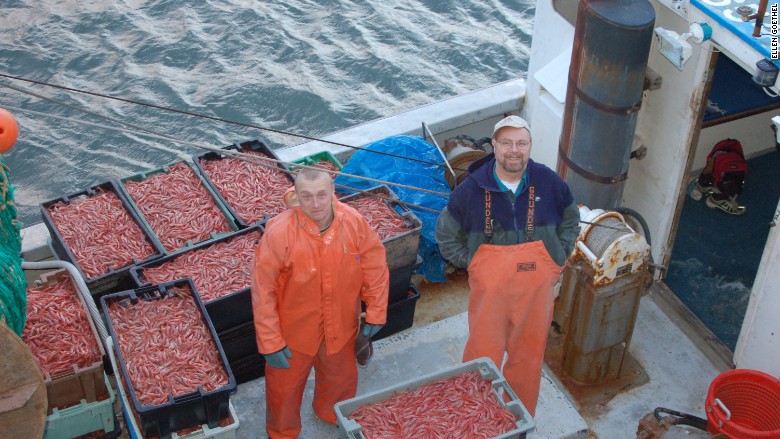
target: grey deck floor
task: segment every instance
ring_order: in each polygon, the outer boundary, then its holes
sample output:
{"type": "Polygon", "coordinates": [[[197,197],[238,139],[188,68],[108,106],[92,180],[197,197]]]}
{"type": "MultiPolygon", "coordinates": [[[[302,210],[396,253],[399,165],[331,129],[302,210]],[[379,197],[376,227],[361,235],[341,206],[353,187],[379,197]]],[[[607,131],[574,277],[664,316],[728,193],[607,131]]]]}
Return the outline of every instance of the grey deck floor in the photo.
{"type": "MultiPolygon", "coordinates": [[[[598,407],[576,407],[554,375],[547,368],[543,377],[535,430],[527,436],[531,438],[574,438],[578,437],[619,438],[635,437],[639,420],[657,407],[663,407],[705,418],[704,403],[710,382],[721,372],[659,307],[655,302],[652,293],[643,297],[629,353],[642,365],[649,378],[649,383],[618,395],[607,403],[598,407]]],[[[422,327],[411,329],[377,342],[375,356],[368,368],[360,370],[358,395],[388,387],[407,380],[455,365],[459,363],[468,332],[466,314],[462,313],[422,327]]],[[[237,437],[243,439],[265,438],[265,415],[264,382],[262,378],[239,386],[238,391],[231,399],[240,421],[237,437]]],[[[311,377],[305,392],[302,410],[303,429],[301,438],[339,438],[338,428],[318,420],[310,407],[314,381],[311,377]]]]}
{"type": "MultiPolygon", "coordinates": [[[[375,343],[375,356],[366,369],[360,369],[357,396],[375,391],[424,375],[430,374],[461,363],[461,357],[468,334],[466,313],[457,315],[426,326],[399,333],[375,343]]],[[[553,382],[549,375],[544,375],[536,418],[537,428],[529,437],[544,438],[585,437],[588,426],[567,397],[553,382]]],[[[265,407],[264,378],[240,385],[237,393],[230,398],[240,420],[237,437],[244,439],[265,438],[265,407]]],[[[339,438],[338,428],[316,418],[311,407],[313,392],[313,375],[311,375],[305,391],[302,412],[303,429],[300,438],[339,438]]]]}

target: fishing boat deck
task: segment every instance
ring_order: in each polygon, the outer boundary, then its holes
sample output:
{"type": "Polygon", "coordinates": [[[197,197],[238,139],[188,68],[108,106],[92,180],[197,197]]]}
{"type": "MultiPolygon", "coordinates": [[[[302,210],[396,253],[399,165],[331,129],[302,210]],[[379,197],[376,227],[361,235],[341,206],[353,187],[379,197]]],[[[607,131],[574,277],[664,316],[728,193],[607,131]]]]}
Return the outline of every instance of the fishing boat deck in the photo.
{"type": "MultiPolygon", "coordinates": [[[[665,284],[658,282],[642,297],[629,351],[630,357],[639,365],[645,380],[600,394],[598,398],[576,399],[565,385],[565,377],[557,376],[550,365],[545,367],[534,430],[528,436],[534,438],[602,438],[635,437],[639,420],[659,406],[704,418],[704,402],[711,381],[723,371],[731,367],[727,358],[712,348],[710,340],[700,337],[701,328],[691,327],[692,318],[665,284]]],[[[467,274],[463,271],[447,272],[447,283],[435,283],[413,278],[421,294],[417,303],[413,327],[375,343],[375,356],[367,368],[359,371],[358,396],[362,395],[459,364],[468,333],[467,317],[468,291],[467,274]]],[[[231,400],[241,424],[236,433],[239,439],[265,438],[265,408],[264,379],[260,378],[240,385],[231,400]]],[[[313,393],[313,375],[306,386],[302,411],[303,430],[300,438],[338,438],[338,429],[317,419],[310,406],[313,393]]],[[[116,410],[123,425],[121,406],[117,403],[116,410]]],[[[130,438],[127,430],[123,428],[120,438],[130,438]]],[[[38,245],[37,251],[45,252],[46,248],[38,245]]]]}
{"type": "MultiPolygon", "coordinates": [[[[705,418],[704,403],[710,382],[725,368],[712,363],[700,341],[690,339],[679,324],[682,317],[666,314],[670,309],[659,297],[665,287],[658,283],[642,298],[637,323],[629,350],[631,355],[641,366],[650,381],[629,390],[578,403],[549,367],[545,367],[536,419],[536,429],[527,437],[538,438],[604,438],[635,437],[639,420],[659,406],[705,418]]],[[[444,284],[422,282],[418,288],[421,292],[413,327],[375,343],[375,356],[367,368],[359,371],[358,396],[362,395],[459,364],[468,334],[466,308],[468,291],[465,273],[448,273],[448,282],[444,284]]],[[[241,424],[236,436],[241,439],[265,438],[265,405],[264,380],[261,378],[238,386],[237,393],[231,398],[241,424]]],[[[311,408],[313,381],[313,374],[306,387],[302,409],[303,429],[300,438],[339,438],[337,428],[316,418],[311,408]]]]}

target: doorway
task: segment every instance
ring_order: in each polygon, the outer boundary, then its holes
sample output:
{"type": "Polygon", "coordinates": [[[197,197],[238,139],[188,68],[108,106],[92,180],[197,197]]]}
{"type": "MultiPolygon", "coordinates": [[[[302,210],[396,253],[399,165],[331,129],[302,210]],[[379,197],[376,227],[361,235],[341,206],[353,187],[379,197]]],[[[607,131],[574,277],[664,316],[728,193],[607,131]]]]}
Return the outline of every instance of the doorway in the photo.
{"type": "Polygon", "coordinates": [[[704,166],[707,155],[716,142],[725,138],[735,138],[743,144],[748,160],[748,169],[742,194],[737,199],[740,205],[746,206],[746,213],[738,216],[708,207],[704,198],[697,201],[686,195],[682,208],[667,274],[664,281],[693,314],[733,352],[738,339],[753,284],[780,195],[780,157],[770,119],[772,115],[780,114],[780,98],[770,96],[752,82],[752,76],[724,54],[719,55],[693,166],[692,180],[704,166]]]}

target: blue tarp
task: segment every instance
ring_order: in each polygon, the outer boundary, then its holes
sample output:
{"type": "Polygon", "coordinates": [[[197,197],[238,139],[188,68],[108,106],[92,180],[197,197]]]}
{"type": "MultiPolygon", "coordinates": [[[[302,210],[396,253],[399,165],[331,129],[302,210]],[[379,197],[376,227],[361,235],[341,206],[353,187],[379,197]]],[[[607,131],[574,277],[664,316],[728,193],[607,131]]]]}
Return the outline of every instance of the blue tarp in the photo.
{"type": "MultiPolygon", "coordinates": [[[[435,146],[418,137],[410,136],[392,136],[367,145],[352,156],[341,172],[386,181],[391,190],[404,202],[440,211],[446,206],[449,197],[397,186],[391,183],[397,183],[449,194],[450,190],[445,177],[442,157],[435,146]],[[405,156],[432,163],[430,164],[406,159],[405,156]],[[393,155],[378,154],[370,151],[382,151],[393,155]]],[[[435,227],[439,214],[407,205],[423,223],[418,253],[424,261],[422,267],[416,272],[426,276],[428,280],[435,282],[445,282],[444,270],[446,263],[440,254],[435,236],[435,227]]],[[[378,185],[378,183],[340,175],[335,179],[335,184],[365,190],[378,185]]],[[[338,191],[347,192],[342,188],[337,188],[338,191]]]]}

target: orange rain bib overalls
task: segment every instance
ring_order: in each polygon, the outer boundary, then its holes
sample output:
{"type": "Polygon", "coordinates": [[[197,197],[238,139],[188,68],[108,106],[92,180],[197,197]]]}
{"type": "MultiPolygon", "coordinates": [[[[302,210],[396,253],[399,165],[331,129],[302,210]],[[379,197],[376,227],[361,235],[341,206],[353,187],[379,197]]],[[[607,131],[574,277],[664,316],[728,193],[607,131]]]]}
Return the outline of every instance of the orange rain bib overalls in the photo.
{"type": "Polygon", "coordinates": [[[463,355],[463,362],[482,357],[490,357],[500,369],[506,351],[507,360],[503,368],[504,377],[533,417],[535,413],[540,387],[542,366],[548,332],[551,324],[554,298],[553,288],[563,269],[554,262],[542,241],[533,241],[533,228],[534,188],[531,184],[529,188],[529,205],[526,236],[526,242],[514,245],[491,245],[492,227],[490,193],[486,190],[486,222],[485,226],[486,242],[478,248],[468,267],[470,292],[468,316],[470,334],[463,355]]]}

